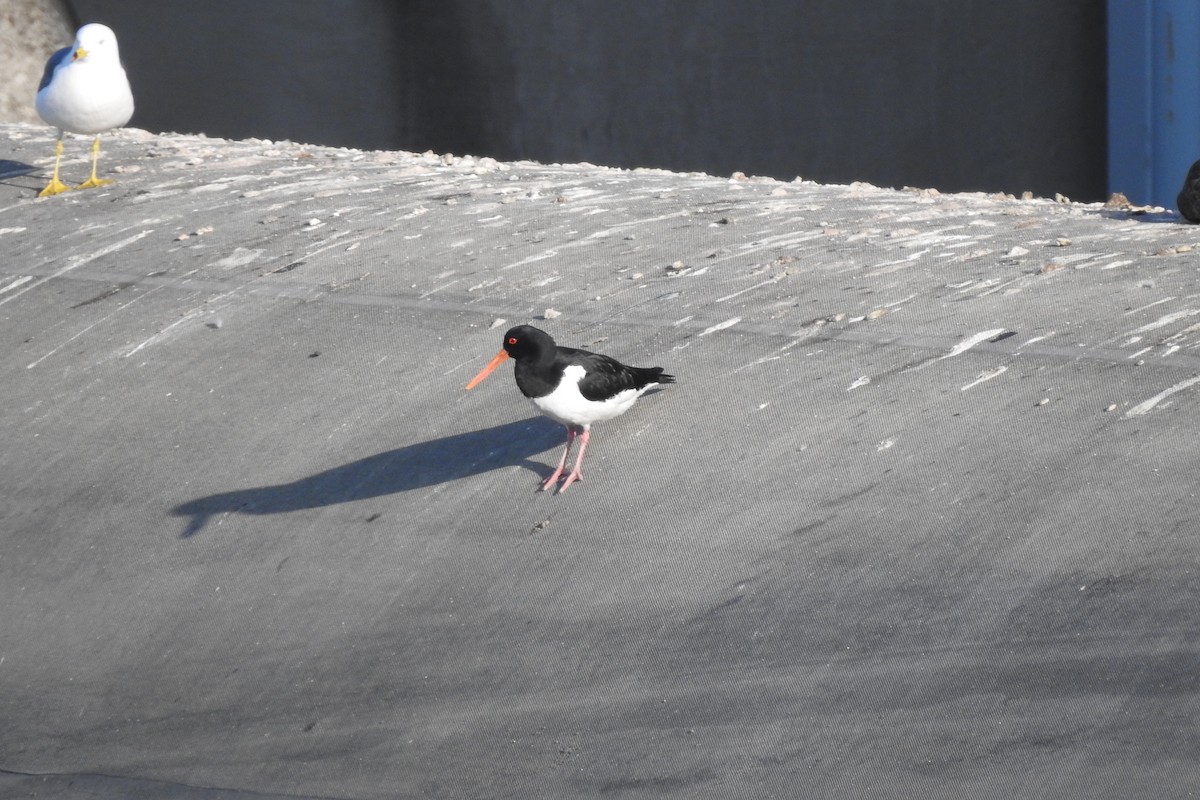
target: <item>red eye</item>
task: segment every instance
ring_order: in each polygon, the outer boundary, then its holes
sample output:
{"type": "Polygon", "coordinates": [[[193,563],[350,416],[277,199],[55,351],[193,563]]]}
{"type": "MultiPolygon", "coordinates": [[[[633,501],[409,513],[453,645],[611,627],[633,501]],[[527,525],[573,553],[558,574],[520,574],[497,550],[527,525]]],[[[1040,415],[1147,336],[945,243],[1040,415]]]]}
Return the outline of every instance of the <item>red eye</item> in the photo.
{"type": "Polygon", "coordinates": [[[510,337],[508,340],[508,344],[512,345],[516,344],[518,340],[514,337],[510,337]]]}

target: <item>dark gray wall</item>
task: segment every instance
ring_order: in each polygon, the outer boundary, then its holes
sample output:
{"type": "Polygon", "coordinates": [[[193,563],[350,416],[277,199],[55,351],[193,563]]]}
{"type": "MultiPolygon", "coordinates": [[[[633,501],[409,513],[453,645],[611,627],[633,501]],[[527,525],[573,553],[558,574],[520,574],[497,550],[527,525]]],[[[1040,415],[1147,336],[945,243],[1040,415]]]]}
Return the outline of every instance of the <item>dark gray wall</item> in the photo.
{"type": "Polygon", "coordinates": [[[117,30],[139,101],[133,124],[155,130],[199,131],[227,137],[256,136],[372,148],[426,149],[514,158],[766,175],[964,190],[1062,192],[1078,199],[1099,199],[1105,192],[1105,19],[1101,0],[1011,0],[1006,3],[880,0],[578,0],[566,4],[555,0],[272,0],[265,2],[158,3],[145,0],[78,0],[73,4],[82,19],[107,21],[117,30]]]}

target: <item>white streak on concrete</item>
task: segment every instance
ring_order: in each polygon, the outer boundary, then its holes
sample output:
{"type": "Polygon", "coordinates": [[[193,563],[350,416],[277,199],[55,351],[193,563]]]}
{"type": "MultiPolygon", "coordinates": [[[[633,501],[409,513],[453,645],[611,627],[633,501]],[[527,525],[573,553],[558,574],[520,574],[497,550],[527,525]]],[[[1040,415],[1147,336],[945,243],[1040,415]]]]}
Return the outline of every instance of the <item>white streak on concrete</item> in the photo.
{"type": "Polygon", "coordinates": [[[978,297],[983,297],[994,293],[1015,283],[1022,282],[1027,282],[1031,279],[1027,276],[1021,276],[1010,280],[998,283],[987,289],[979,293],[978,297]]]}
{"type": "Polygon", "coordinates": [[[436,293],[456,284],[462,280],[460,279],[455,279],[453,280],[429,290],[420,295],[419,294],[419,299],[425,299],[436,293]]]}
{"type": "Polygon", "coordinates": [[[1136,308],[1124,312],[1124,315],[1129,316],[1170,301],[1177,298],[1174,296],[1170,296],[1136,308]]]}
{"type": "Polygon", "coordinates": [[[1,288],[0,289],[0,294],[13,290],[26,283],[33,280],[33,276],[19,276],[9,284],[1,288]]]}
{"type": "Polygon", "coordinates": [[[736,374],[768,362],[781,359],[784,356],[776,354],[761,357],[745,365],[734,370],[732,374],[736,374]]]}
{"type": "Polygon", "coordinates": [[[870,383],[870,379],[869,376],[862,376],[855,381],[847,388],[847,392],[870,383]]]}
{"type": "Polygon", "coordinates": [[[197,310],[186,315],[180,319],[174,322],[122,355],[127,358],[135,354],[148,346],[164,339],[172,330],[181,325],[192,320],[204,312],[197,310]]]}
{"type": "Polygon", "coordinates": [[[550,249],[542,253],[530,256],[508,265],[500,268],[502,271],[515,268],[551,258],[555,257],[559,254],[557,249],[550,249]]]}
{"type": "Polygon", "coordinates": [[[1124,416],[1127,418],[1146,414],[1165,399],[1200,382],[1200,376],[1195,376],[1171,387],[1129,409],[1124,416]]]}
{"type": "Polygon", "coordinates": [[[740,295],[768,285],[776,283],[782,280],[783,276],[779,275],[728,295],[719,298],[714,302],[719,303],[734,298],[740,295]]]}
{"type": "Polygon", "coordinates": [[[71,343],[102,323],[107,320],[107,316],[105,318],[89,325],[69,338],[53,349],[31,363],[27,364],[26,369],[33,369],[48,358],[56,353],[64,347],[71,343]]]}
{"type": "Polygon", "coordinates": [[[992,379],[1002,374],[1007,370],[1007,366],[1002,365],[991,371],[983,373],[974,381],[962,387],[960,391],[965,391],[984,382],[992,379]]]}
{"type": "Polygon", "coordinates": [[[957,344],[947,353],[939,357],[939,360],[954,357],[963,353],[988,340],[1005,332],[1006,328],[1000,328],[979,332],[957,344]]]}
{"type": "Polygon", "coordinates": [[[732,327],[740,322],[743,319],[740,317],[736,317],[716,324],[702,331],[698,336],[704,336],[714,332],[726,329],[732,327]]]}
{"type": "Polygon", "coordinates": [[[1152,322],[1142,326],[1129,333],[1132,335],[1140,334],[1166,326],[1183,319],[1200,313],[1200,309],[1186,309],[1168,314],[1152,322]]]}
{"type": "Polygon", "coordinates": [[[922,361],[901,371],[907,373],[923,369],[938,361],[956,356],[1008,330],[1001,328],[980,332],[955,345],[948,353],[922,361]]]}
{"type": "Polygon", "coordinates": [[[864,273],[868,277],[874,277],[898,271],[911,265],[919,259],[929,253],[931,249],[927,248],[910,254],[904,258],[878,264],[870,272],[864,273]]]}
{"type": "Polygon", "coordinates": [[[131,305],[153,294],[164,287],[159,286],[153,288],[123,304],[110,313],[75,334],[41,357],[27,365],[28,370],[36,367],[45,360],[59,351],[64,347],[82,336],[99,325],[107,321],[131,305]]]}
{"type": "Polygon", "coordinates": [[[1195,323],[1166,338],[1164,341],[1168,342],[1180,339],[1200,329],[1200,323],[1195,323]]]}
{"type": "Polygon", "coordinates": [[[33,282],[16,293],[4,298],[0,299],[0,306],[20,296],[26,292],[102,257],[122,249],[153,233],[153,230],[146,230],[99,249],[87,255],[71,257],[67,265],[50,275],[33,282]]]}
{"type": "Polygon", "coordinates": [[[214,262],[211,266],[226,269],[232,269],[252,264],[262,256],[264,250],[260,249],[252,249],[244,248],[239,246],[229,255],[214,262]]]}
{"type": "Polygon", "coordinates": [[[1068,256],[1058,256],[1052,259],[1054,262],[1061,265],[1068,265],[1097,258],[1105,257],[1106,254],[1082,253],[1068,256]]]}

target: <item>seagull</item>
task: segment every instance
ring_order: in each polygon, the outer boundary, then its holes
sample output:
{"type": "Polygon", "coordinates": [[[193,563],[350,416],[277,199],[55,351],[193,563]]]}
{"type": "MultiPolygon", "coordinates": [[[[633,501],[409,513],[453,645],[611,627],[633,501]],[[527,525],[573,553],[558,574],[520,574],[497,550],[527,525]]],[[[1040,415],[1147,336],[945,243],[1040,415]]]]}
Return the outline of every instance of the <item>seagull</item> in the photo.
{"type": "Polygon", "coordinates": [[[627,411],[642,394],[656,386],[676,381],[660,367],[644,368],[627,366],[608,356],[581,349],[558,346],[549,334],[533,326],[521,325],[510,329],[504,334],[502,350],[465,387],[470,391],[508,358],[515,360],[514,376],[519,389],[543,414],[567,427],[567,443],[555,471],[542,483],[542,491],[552,488],[563,475],[570,450],[577,436],[580,440],[580,449],[573,468],[562,483],[558,493],[564,492],[574,482],[582,478],[581,467],[592,423],[613,418],[627,411]]]}
{"type": "Polygon", "coordinates": [[[59,129],[54,172],[49,184],[39,193],[39,197],[48,197],[71,189],[59,179],[59,168],[63,151],[63,137],[66,132],[95,136],[92,147],[92,177],[75,188],[84,189],[110,184],[111,180],[98,178],[96,171],[102,132],[125,125],[133,115],[134,105],[128,80],[120,61],[116,36],[110,28],[102,24],[93,23],[82,26],[78,31],[73,45],[59,50],[48,59],[36,97],[36,107],[40,118],[59,129]]]}

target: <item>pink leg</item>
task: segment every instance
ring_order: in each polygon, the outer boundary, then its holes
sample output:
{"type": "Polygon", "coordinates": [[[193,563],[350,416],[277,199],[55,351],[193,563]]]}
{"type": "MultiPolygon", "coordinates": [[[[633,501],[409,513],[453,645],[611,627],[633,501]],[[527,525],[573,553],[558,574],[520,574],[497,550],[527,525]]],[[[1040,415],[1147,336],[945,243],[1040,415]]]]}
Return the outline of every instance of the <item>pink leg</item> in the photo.
{"type": "Polygon", "coordinates": [[[577,434],[573,427],[568,426],[568,438],[561,458],[554,472],[542,484],[542,491],[548,490],[556,483],[563,473],[568,456],[574,440],[577,434]]]}
{"type": "Polygon", "coordinates": [[[589,437],[589,428],[584,428],[580,437],[581,446],[573,469],[564,481],[559,491],[560,493],[565,491],[574,481],[582,479],[581,466],[589,437]]]}

